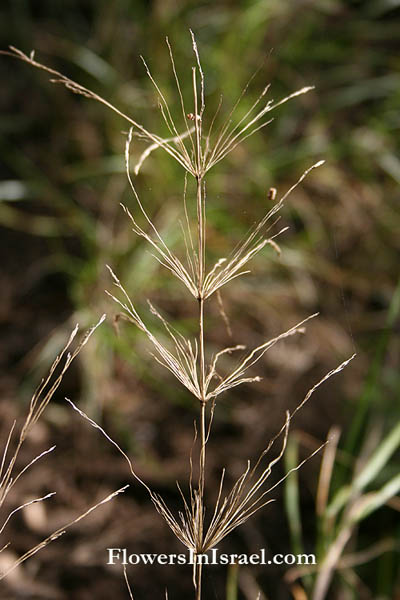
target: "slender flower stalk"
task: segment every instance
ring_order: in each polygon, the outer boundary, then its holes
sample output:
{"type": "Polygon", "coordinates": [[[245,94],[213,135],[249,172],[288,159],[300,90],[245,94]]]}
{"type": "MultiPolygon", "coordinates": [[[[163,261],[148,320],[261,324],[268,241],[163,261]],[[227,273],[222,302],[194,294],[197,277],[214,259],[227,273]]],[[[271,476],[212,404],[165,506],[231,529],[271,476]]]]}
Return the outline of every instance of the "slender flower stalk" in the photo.
{"type": "MultiPolygon", "coordinates": [[[[73,329],[65,346],[56,357],[49,370],[36,389],[31,399],[25,419],[18,435],[15,420],[12,424],[4,447],[0,465],[0,535],[3,535],[9,522],[15,514],[34,504],[43,502],[54,496],[56,492],[51,492],[41,497],[35,498],[17,506],[5,517],[2,512],[9,494],[20,479],[39,461],[55,450],[56,446],[52,446],[35,457],[18,471],[17,467],[21,450],[31,430],[41,417],[60,385],[67,370],[100,324],[105,320],[104,314],[95,326],[90,328],[83,336],[73,350],[71,348],[79,329],[78,325],[73,329]]],[[[0,574],[0,581],[12,573],[16,568],[43,548],[60,537],[71,527],[99,507],[126,490],[130,486],[124,486],[98,502],[83,513],[58,529],[9,564],[5,561],[3,570],[0,574]]],[[[0,553],[10,545],[9,541],[0,548],[0,553]]]]}
{"type": "MultiPolygon", "coordinates": [[[[246,468],[229,491],[225,492],[225,470],[222,471],[217,499],[209,521],[205,523],[206,450],[217,400],[220,395],[240,385],[260,381],[260,377],[249,372],[268,350],[283,339],[304,332],[304,326],[315,314],[292,326],[288,330],[248,351],[241,344],[221,349],[207,362],[205,336],[206,301],[226,285],[249,272],[248,262],[268,245],[281,252],[275,240],[286,228],[270,234],[276,223],[278,214],[287,198],[312,170],[322,165],[324,161],[318,161],[305,171],[294,185],[283,194],[227,257],[222,257],[208,270],[206,260],[206,174],[247,138],[271,123],[269,113],[293,98],[309,92],[313,87],[304,87],[277,101],[265,99],[271,87],[267,85],[241,119],[235,121],[235,112],[246,92],[251,78],[225,120],[218,126],[221,101],[206,131],[203,124],[206,114],[205,78],[194,33],[190,31],[195,64],[192,68],[193,112],[187,110],[170,43],[166,40],[184,125],[177,126],[164,95],[143,58],[143,64],[159,98],[159,110],[170,135],[167,139],[151,132],[106,100],[58,72],[36,61],[32,52],[29,56],[11,46],[9,54],[51,74],[54,82],[63,84],[71,91],[100,102],[115,112],[130,124],[125,150],[126,174],[139,214],[146,224],[145,228],[139,225],[135,212],[123,207],[131,222],[133,231],[148,243],[159,263],[181,282],[194,298],[198,306],[198,332],[195,340],[191,340],[174,330],[164,317],[149,303],[151,313],[160,320],[170,340],[164,344],[149,330],[115,273],[109,268],[117,294],[107,292],[122,309],[125,317],[145,334],[153,347],[153,356],[199,401],[199,426],[195,433],[195,442],[199,431],[198,472],[197,485],[193,486],[193,462],[190,456],[189,493],[186,497],[178,484],[184,507],[176,518],[160,496],[152,491],[136,474],[128,457],[100,427],[73,405],[75,409],[119,449],[128,462],[131,473],[147,490],[156,508],[178,539],[196,555],[206,553],[261,508],[273,500],[268,496],[284,478],[268,488],[266,484],[273,468],[285,451],[290,423],[294,415],[309,399],[316,389],[330,377],[340,372],[351,359],[345,361],[315,384],[292,413],[287,412],[285,422],[252,467],[249,460],[246,468]],[[130,151],[134,135],[149,142],[133,170],[137,174],[150,153],[161,147],[184,168],[185,174],[183,205],[185,218],[182,230],[186,259],[180,259],[166,243],[148,214],[137,192],[131,175],[130,151]],[[188,210],[187,180],[190,176],[195,180],[196,242],[188,210]],[[218,371],[220,357],[243,351],[236,365],[222,375],[218,371]],[[277,439],[282,439],[281,446],[275,458],[266,460],[277,439]]],[[[196,600],[201,600],[202,565],[195,560],[193,575],[196,600]]],[[[267,199],[275,201],[276,190],[271,190],[267,199]]]]}

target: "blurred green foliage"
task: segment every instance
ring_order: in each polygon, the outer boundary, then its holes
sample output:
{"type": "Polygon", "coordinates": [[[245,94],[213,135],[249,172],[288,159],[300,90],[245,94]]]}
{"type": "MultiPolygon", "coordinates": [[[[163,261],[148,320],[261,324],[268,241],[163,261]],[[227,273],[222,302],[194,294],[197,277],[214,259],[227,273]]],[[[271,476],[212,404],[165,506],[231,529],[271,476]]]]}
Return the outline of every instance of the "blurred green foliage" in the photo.
{"type": "MultiPolygon", "coordinates": [[[[153,131],[165,133],[154,90],[138,55],[143,55],[183,129],[164,36],[171,41],[184,95],[190,108],[192,52],[188,27],[196,33],[206,80],[208,118],[215,113],[222,92],[221,118],[228,113],[253,73],[259,69],[233,118],[240,120],[268,81],[275,100],[305,85],[315,85],[316,90],[280,108],[273,123],[246,142],[210,174],[208,185],[209,260],[225,256],[268,205],[266,194],[271,185],[284,192],[310,164],[324,157],[327,165],[315,172],[286,204],[283,220],[291,229],[280,241],[282,258],[269,249],[254,262],[254,274],[232,286],[223,299],[228,316],[235,325],[237,344],[271,336],[310,312],[321,311],[319,325],[311,326],[310,345],[300,342],[293,352],[285,345],[286,354],[273,356],[264,366],[266,378],[255,391],[221,405],[220,421],[251,435],[238,414],[247,402],[269,432],[295,400],[293,393],[357,349],[358,360],[315,406],[307,408],[300,426],[321,441],[336,421],[353,436],[347,447],[347,466],[357,459],[362,430],[379,421],[384,432],[399,416],[399,319],[387,317],[397,284],[400,243],[399,183],[400,9],[398,1],[290,0],[223,1],[219,2],[99,0],[66,2],[15,0],[0,7],[1,46],[13,45],[27,52],[34,48],[39,59],[99,93],[153,131]],[[264,398],[279,409],[272,422],[264,398]],[[364,379],[373,383],[373,394],[362,392],[364,379]]],[[[113,308],[102,291],[111,286],[104,264],[110,263],[144,315],[148,296],[168,314],[173,324],[190,336],[196,327],[190,302],[151,257],[142,241],[134,239],[118,203],[135,206],[126,185],[123,158],[126,125],[112,112],[47,82],[46,75],[2,56],[0,63],[2,85],[0,128],[0,220],[4,270],[1,279],[4,292],[0,307],[4,369],[18,379],[28,349],[40,344],[29,366],[45,361],[72,319],[87,326],[104,310],[111,316],[81,368],[79,385],[94,418],[104,406],[116,423],[120,438],[140,456],[149,451],[144,440],[132,434],[132,421],[117,416],[148,410],[144,404],[162,401],[176,410],[193,406],[161,370],[151,368],[143,336],[122,325],[112,328],[113,308]]],[[[179,248],[184,180],[179,167],[158,149],[148,158],[134,184],[165,238],[179,248]]],[[[398,585],[399,573],[388,565],[399,552],[386,553],[386,563],[373,562],[376,573],[386,572],[384,584],[369,576],[370,598],[389,598],[398,585]]],[[[210,351],[230,341],[214,304],[208,317],[210,351]]],[[[379,534],[369,522],[360,534],[366,547],[393,530],[395,517],[389,508],[379,534]]],[[[259,580],[266,594],[280,586],[274,598],[288,598],[284,584],[261,574],[259,580]]],[[[356,583],[353,590],[342,589],[340,598],[360,597],[356,583]]],[[[353,470],[342,466],[342,485],[353,470]]],[[[132,162],[145,148],[136,142],[132,162]]],[[[236,597],[231,575],[229,597],[236,597]]],[[[388,470],[399,467],[394,455],[388,470]]],[[[262,438],[255,432],[254,443],[262,438]]]]}

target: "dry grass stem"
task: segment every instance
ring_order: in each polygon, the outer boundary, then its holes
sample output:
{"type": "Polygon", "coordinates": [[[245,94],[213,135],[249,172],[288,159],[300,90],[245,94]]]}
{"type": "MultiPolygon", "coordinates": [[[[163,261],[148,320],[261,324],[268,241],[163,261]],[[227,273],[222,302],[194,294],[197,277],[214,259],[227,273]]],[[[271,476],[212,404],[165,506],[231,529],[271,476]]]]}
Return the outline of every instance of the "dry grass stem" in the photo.
{"type": "Polygon", "coordinates": [[[166,348],[149,330],[137,312],[125,289],[110,267],[108,267],[116,286],[123,294],[126,301],[122,301],[107,291],[108,295],[124,310],[128,320],[134,324],[147,335],[157,352],[154,358],[167,369],[197,398],[206,402],[228,390],[241,384],[260,381],[260,377],[245,377],[246,371],[262,358],[265,353],[279,341],[298,333],[304,333],[303,325],[312,318],[316,317],[317,313],[308,317],[285,332],[266,342],[252,350],[229,375],[221,379],[220,383],[216,385],[213,390],[209,388],[217,373],[216,368],[218,360],[223,355],[246,348],[242,345],[226,348],[216,353],[206,373],[202,390],[200,386],[200,375],[198,365],[198,346],[196,340],[192,343],[179,333],[173,331],[167,322],[149,302],[151,312],[161,320],[174,346],[175,354],[166,348]]]}
{"type": "Polygon", "coordinates": [[[124,577],[128,591],[130,600],[134,600],[133,595],[129,581],[127,573],[126,565],[123,565],[123,569],[124,577]]]}
{"type": "Polygon", "coordinates": [[[119,494],[124,492],[130,485],[126,485],[121,488],[113,492],[87,510],[69,523],[58,529],[37,545],[23,555],[8,569],[4,572],[0,574],[0,580],[6,577],[16,568],[43,548],[63,535],[67,530],[90,514],[99,507],[112,500],[119,494]]]}
{"type": "Polygon", "coordinates": [[[55,492],[51,492],[42,497],[34,499],[23,504],[19,506],[10,512],[0,529],[0,534],[2,534],[7,524],[13,515],[24,508],[32,504],[43,501],[55,495],[55,492]]]}
{"type": "Polygon", "coordinates": [[[16,447],[12,453],[7,464],[7,457],[15,430],[16,423],[14,422],[10,430],[3,453],[0,471],[0,508],[1,508],[9,492],[23,474],[38,460],[46,454],[52,451],[54,447],[47,450],[35,458],[21,470],[18,474],[14,474],[15,465],[21,448],[25,440],[31,429],[41,416],[60,384],[64,375],[73,361],[88,341],[93,333],[106,317],[103,315],[97,324],[92,327],[84,336],[73,351],[69,353],[69,349],[78,332],[78,326],[75,327],[70,336],[67,343],[61,352],[56,358],[50,368],[49,372],[43,379],[31,398],[28,412],[16,443],[16,447]],[[59,366],[59,373],[56,372],[59,366]]]}
{"type": "MultiPolygon", "coordinates": [[[[195,36],[190,30],[194,62],[191,72],[192,96],[190,103],[193,111],[188,113],[170,42],[166,40],[178,98],[177,105],[184,124],[177,125],[166,97],[154,78],[146,61],[142,58],[145,70],[158,96],[160,113],[168,132],[167,136],[151,133],[135,120],[98,95],[58,72],[36,61],[33,54],[28,56],[12,46],[7,53],[51,74],[54,82],[63,84],[71,91],[102,103],[131,124],[125,147],[126,175],[144,226],[140,225],[137,218],[126,206],[122,207],[133,225],[133,231],[150,245],[157,261],[185,286],[197,303],[198,317],[197,339],[191,341],[174,329],[150,302],[150,312],[161,321],[169,341],[163,344],[145,324],[116,274],[108,267],[119,294],[106,293],[122,308],[124,317],[145,333],[153,348],[155,360],[165,367],[199,402],[199,415],[195,430],[195,440],[198,450],[198,479],[193,483],[193,458],[190,452],[189,492],[187,497],[177,483],[184,508],[175,516],[160,495],[153,492],[135,472],[128,456],[105,431],[70,401],[71,406],[122,453],[134,478],[146,488],[155,506],[177,538],[190,550],[199,555],[209,550],[273,499],[267,496],[292,472],[298,469],[322,448],[324,444],[282,478],[268,487],[267,483],[274,467],[285,453],[290,421],[322,383],[341,371],[353,357],[343,362],[313,386],[292,413],[286,412],[286,421],[252,466],[249,462],[228,493],[224,492],[225,472],[223,468],[216,501],[210,521],[205,520],[206,447],[210,436],[217,397],[240,384],[260,381],[260,377],[252,375],[249,370],[279,341],[304,331],[304,325],[317,314],[311,315],[282,333],[244,354],[227,374],[220,375],[217,370],[220,358],[246,349],[239,343],[217,351],[208,365],[206,358],[205,319],[206,301],[216,292],[222,320],[230,331],[220,294],[221,288],[248,272],[248,262],[268,245],[280,255],[281,250],[275,240],[286,228],[269,234],[279,220],[279,213],[288,197],[312,170],[322,165],[324,161],[319,161],[309,167],[275,204],[276,188],[270,189],[266,197],[270,207],[261,219],[238,244],[227,258],[222,257],[209,269],[206,259],[206,212],[207,204],[206,175],[210,169],[223,160],[243,141],[271,123],[270,113],[288,101],[313,89],[308,85],[279,100],[266,99],[271,87],[267,84],[247,111],[235,121],[235,114],[254,76],[250,79],[225,119],[218,125],[222,102],[222,96],[205,135],[206,103],[205,77],[195,36]],[[130,151],[133,135],[149,143],[137,162],[133,172],[138,174],[144,162],[155,149],[162,148],[183,167],[185,174],[183,201],[184,218],[181,225],[185,258],[181,260],[167,245],[138,195],[130,171],[130,151]],[[281,435],[283,440],[275,458],[263,461],[281,435]],[[192,199],[187,197],[187,181],[190,175],[195,179],[195,192],[192,199]],[[196,213],[195,220],[188,216],[196,213]]],[[[201,600],[202,564],[195,564],[193,574],[196,600],[201,600]]],[[[126,572],[124,572],[129,595],[133,598],[126,572]]]]}
{"type": "Polygon", "coordinates": [[[327,374],[307,392],[303,400],[295,409],[292,414],[287,411],[284,425],[271,440],[252,468],[249,460],[245,470],[235,483],[228,494],[222,500],[225,475],[225,469],[222,470],[217,498],[211,520],[204,531],[204,535],[201,535],[200,523],[204,524],[204,513],[200,512],[202,506],[199,495],[199,491],[189,485],[189,499],[187,500],[179,484],[177,484],[183,503],[183,511],[179,512],[177,519],[159,494],[153,492],[134,470],[131,460],[115,441],[94,421],[67,399],[73,408],[95,428],[99,430],[118,450],[128,463],[131,474],[146,488],[157,510],[162,516],[177,538],[190,550],[197,554],[202,554],[216,546],[222,539],[252,516],[256,512],[274,500],[264,498],[285,480],[291,473],[301,468],[303,464],[318,453],[328,444],[329,440],[321,445],[302,461],[271,486],[265,490],[265,484],[272,472],[274,466],[280,461],[286,448],[290,422],[299,409],[308,401],[315,390],[332,376],[342,371],[351,359],[349,359],[327,374]],[[276,457],[268,462],[258,475],[256,474],[264,457],[270,452],[275,442],[283,434],[282,446],[276,457]]]}
{"type": "Polygon", "coordinates": [[[326,447],[322,457],[319,481],[318,484],[316,502],[316,513],[320,518],[324,513],[327,505],[329,494],[330,484],[336,457],[337,448],[340,437],[340,430],[337,426],[333,426],[330,430],[327,438],[330,442],[326,447]]]}
{"type": "Polygon", "coordinates": [[[129,321],[134,324],[145,333],[158,354],[153,355],[155,359],[172,373],[193,395],[199,399],[201,398],[200,384],[197,369],[198,350],[196,341],[192,346],[191,342],[178,333],[175,334],[167,323],[154,308],[150,303],[150,308],[153,313],[160,318],[173,342],[176,353],[175,355],[171,352],[162,344],[158,340],[145,325],[135,308],[123,286],[110,267],[108,267],[115,284],[122,292],[126,301],[122,301],[109,292],[107,292],[112,299],[123,308],[129,321]]]}
{"type": "MultiPolygon", "coordinates": [[[[8,51],[0,52],[16,58],[50,74],[52,83],[60,83],[74,93],[102,103],[132,125],[140,137],[151,142],[152,150],[157,147],[161,147],[195,178],[203,178],[205,174],[247,138],[269,124],[272,120],[263,121],[265,115],[295,97],[309,92],[314,87],[308,86],[300,89],[276,102],[271,99],[258,111],[258,107],[271,86],[266,86],[255,103],[237,123],[232,125],[233,115],[248,87],[244,88],[243,92],[234,106],[212,144],[211,137],[214,119],[212,119],[206,141],[203,147],[202,123],[205,110],[205,80],[195,37],[191,31],[193,49],[197,65],[192,69],[195,112],[194,117],[194,130],[188,127],[186,110],[181,87],[177,73],[170,44],[167,38],[167,42],[186,133],[179,134],[165,96],[152,75],[146,61],[141,57],[147,73],[159,97],[159,106],[163,119],[170,134],[168,138],[148,131],[144,126],[99,95],[52,68],[35,60],[35,53],[26,54],[14,46],[10,46],[8,51]],[[197,80],[196,75],[197,71],[200,76],[200,103],[198,97],[197,80]],[[188,149],[183,141],[189,137],[190,146],[188,149]]],[[[139,170],[143,161],[139,161],[139,170]]]]}
{"type": "MultiPolygon", "coordinates": [[[[12,424],[4,447],[0,469],[0,509],[3,505],[10,491],[24,474],[36,463],[55,449],[55,445],[36,456],[19,471],[15,473],[17,461],[21,449],[29,433],[41,416],[60,385],[67,370],[97,328],[106,319],[104,314],[95,326],[89,329],[76,346],[74,350],[69,350],[78,332],[78,325],[74,328],[66,344],[51,366],[48,373],[42,380],[32,397],[29,406],[28,412],[18,437],[15,441],[15,448],[10,452],[16,428],[16,420],[12,424]]],[[[10,574],[14,569],[41,549],[62,535],[69,527],[78,522],[98,507],[107,502],[126,489],[128,485],[114,492],[63,527],[54,532],[44,540],[17,559],[6,571],[0,574],[0,580],[10,574]]],[[[0,534],[2,534],[10,520],[17,512],[35,503],[42,502],[55,495],[54,491],[43,496],[32,499],[13,509],[4,519],[0,527],[0,534]]],[[[0,550],[1,553],[10,543],[6,543],[0,550]]]]}

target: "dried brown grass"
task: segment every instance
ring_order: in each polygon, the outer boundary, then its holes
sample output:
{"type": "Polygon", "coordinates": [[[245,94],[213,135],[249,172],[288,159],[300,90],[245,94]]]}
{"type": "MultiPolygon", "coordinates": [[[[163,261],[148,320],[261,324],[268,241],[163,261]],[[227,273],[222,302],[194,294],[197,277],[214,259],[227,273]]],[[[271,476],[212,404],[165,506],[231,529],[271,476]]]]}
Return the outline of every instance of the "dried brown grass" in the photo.
{"type": "MultiPolygon", "coordinates": [[[[127,207],[123,207],[132,224],[133,231],[151,246],[155,258],[194,296],[198,312],[198,336],[193,341],[175,331],[155,307],[149,303],[151,313],[161,320],[169,338],[169,344],[162,343],[145,324],[119,279],[109,267],[113,282],[118,291],[115,295],[107,292],[122,310],[126,319],[140,329],[148,338],[154,349],[153,358],[168,370],[199,401],[199,421],[194,435],[199,445],[197,479],[193,483],[193,459],[190,455],[190,475],[187,495],[178,486],[184,507],[178,516],[174,515],[161,496],[153,492],[137,475],[129,458],[115,441],[98,425],[70,401],[72,406],[118,448],[128,462],[131,473],[147,490],[155,506],[175,535],[187,548],[198,554],[207,552],[260,509],[272,501],[269,495],[285,478],[268,487],[267,482],[274,467],[285,451],[290,422],[294,415],[326,380],[341,371],[349,362],[350,358],[331,371],[312,387],[292,413],[286,412],[285,422],[252,467],[249,460],[246,468],[228,492],[224,491],[225,469],[222,470],[217,498],[210,521],[205,520],[206,447],[211,433],[217,397],[237,386],[259,381],[259,377],[248,372],[268,350],[283,339],[304,332],[305,323],[318,315],[311,315],[279,335],[244,354],[226,376],[219,376],[218,361],[222,356],[245,350],[241,344],[218,350],[207,365],[205,331],[205,306],[210,297],[224,286],[249,272],[248,265],[252,258],[268,245],[280,252],[276,239],[285,229],[269,234],[279,220],[278,214],[287,198],[312,170],[322,165],[324,161],[319,161],[306,170],[297,181],[268,211],[237,246],[228,257],[221,258],[208,269],[206,258],[206,177],[208,172],[246,139],[270,123],[269,113],[291,99],[309,92],[313,87],[304,87],[278,101],[264,100],[271,86],[266,86],[248,111],[235,123],[235,111],[246,92],[250,81],[215,134],[221,103],[205,131],[206,106],[205,79],[195,38],[191,31],[191,38],[195,64],[192,68],[193,112],[187,110],[170,43],[166,40],[184,125],[178,127],[163,93],[143,58],[144,66],[158,96],[160,112],[170,135],[167,139],[151,132],[103,98],[60,73],[36,61],[33,53],[28,55],[12,47],[9,54],[51,74],[51,82],[60,83],[73,92],[102,103],[130,124],[125,150],[125,158],[127,178],[141,216],[146,222],[145,228],[139,225],[138,220],[127,207]],[[180,259],[164,240],[148,213],[136,190],[130,171],[130,148],[134,135],[150,143],[133,169],[137,175],[143,163],[153,150],[162,148],[183,167],[186,176],[194,177],[196,192],[192,202],[196,212],[195,223],[190,222],[185,186],[183,202],[184,218],[182,228],[186,257],[180,259]],[[279,437],[283,440],[275,458],[265,459],[279,437]]],[[[196,599],[201,599],[202,564],[194,565],[193,579],[196,599]]],[[[268,197],[271,202],[275,200],[276,190],[270,190],[268,197]]],[[[319,448],[307,458],[318,452],[319,448]]]]}
{"type": "MultiPolygon", "coordinates": [[[[70,350],[79,329],[77,325],[73,330],[66,344],[60,353],[55,359],[48,372],[35,391],[30,401],[28,411],[18,434],[18,426],[16,421],[12,422],[3,450],[0,468],[0,515],[2,512],[7,498],[10,492],[28,470],[44,457],[55,450],[56,446],[53,446],[36,456],[22,468],[18,467],[18,461],[21,450],[32,429],[40,418],[59,387],[67,370],[100,324],[105,320],[105,314],[99,322],[86,332],[74,349],[70,350]]],[[[7,576],[21,564],[40,550],[63,535],[71,526],[77,523],[101,505],[109,501],[129,486],[125,486],[109,495],[105,498],[62,527],[57,529],[38,544],[30,549],[11,564],[0,574],[0,581],[7,576]]],[[[4,537],[4,532],[8,523],[16,513],[35,503],[42,502],[54,496],[56,492],[51,492],[41,497],[35,498],[16,507],[5,516],[1,515],[0,535],[4,537]]],[[[0,553],[9,548],[10,542],[3,542],[0,553]]]]}

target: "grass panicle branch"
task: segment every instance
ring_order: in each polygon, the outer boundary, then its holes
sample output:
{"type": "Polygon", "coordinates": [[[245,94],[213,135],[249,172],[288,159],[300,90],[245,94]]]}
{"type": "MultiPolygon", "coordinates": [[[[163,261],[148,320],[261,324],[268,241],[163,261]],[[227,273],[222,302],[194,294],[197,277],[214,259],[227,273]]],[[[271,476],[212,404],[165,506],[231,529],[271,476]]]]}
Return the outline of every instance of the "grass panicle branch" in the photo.
{"type": "MultiPolygon", "coordinates": [[[[67,530],[92,513],[96,509],[112,500],[121,493],[125,492],[129,485],[126,485],[108,495],[100,501],[93,505],[79,516],[55,531],[44,539],[44,540],[18,558],[8,569],[0,574],[0,581],[6,577],[20,565],[38,552],[52,542],[56,540],[66,533],[67,530]]],[[[5,546],[1,549],[4,550],[5,546]]]]}
{"type": "MultiPolygon", "coordinates": [[[[86,332],[73,350],[71,348],[79,330],[78,324],[73,330],[66,344],[53,362],[48,372],[35,391],[30,401],[28,411],[18,436],[15,435],[17,424],[15,420],[10,429],[3,451],[0,468],[0,510],[3,506],[10,492],[23,475],[40,460],[55,450],[56,446],[52,446],[35,457],[18,471],[17,469],[18,459],[22,447],[33,427],[38,421],[59,387],[67,370],[95,331],[105,319],[104,314],[96,324],[86,332]]],[[[59,538],[70,527],[88,515],[101,505],[111,500],[117,495],[123,492],[129,486],[125,486],[109,495],[105,498],[91,507],[72,521],[55,531],[45,539],[18,558],[0,574],[0,581],[7,576],[26,560],[53,541],[59,538]]],[[[51,492],[28,501],[11,510],[6,517],[1,519],[0,534],[4,533],[6,526],[15,514],[33,504],[45,501],[54,496],[56,492],[51,492]]],[[[1,547],[0,553],[8,547],[9,542],[1,547]]]]}
{"type": "MultiPolygon", "coordinates": [[[[133,118],[96,93],[54,69],[36,60],[34,51],[28,54],[13,46],[1,53],[18,59],[51,75],[50,82],[64,85],[69,91],[101,103],[116,113],[131,125],[139,137],[152,143],[151,148],[148,153],[158,147],[162,148],[195,178],[203,178],[210,169],[221,161],[243,141],[272,122],[272,118],[263,122],[265,115],[292,99],[313,90],[313,86],[306,86],[277,101],[270,99],[259,109],[260,104],[269,90],[271,85],[266,86],[257,100],[250,109],[236,124],[232,124],[234,114],[247,89],[245,88],[212,143],[211,138],[214,119],[211,120],[209,131],[204,143],[202,131],[205,108],[205,79],[194,34],[191,31],[192,43],[196,66],[192,68],[195,114],[186,112],[182,89],[176,69],[170,44],[166,39],[169,52],[184,122],[184,133],[179,133],[165,96],[155,80],[145,60],[141,57],[145,68],[159,98],[159,109],[171,137],[165,138],[149,131],[133,118]],[[200,76],[200,104],[198,100],[197,72],[200,76]],[[194,128],[188,128],[187,118],[194,120],[194,128]],[[184,143],[189,138],[189,149],[184,143]]],[[[138,163],[140,168],[147,155],[138,163]]]]}
{"type": "Polygon", "coordinates": [[[97,328],[105,319],[105,315],[103,315],[96,325],[95,325],[86,333],[72,352],[69,350],[79,330],[78,324],[73,330],[66,344],[60,353],[55,359],[50,368],[48,374],[44,377],[32,396],[29,406],[28,412],[17,440],[15,448],[7,463],[7,457],[13,438],[15,431],[16,423],[14,422],[10,430],[3,453],[0,469],[0,508],[1,508],[9,492],[23,474],[36,462],[46,454],[52,451],[54,447],[40,454],[21,470],[18,474],[14,475],[15,466],[22,446],[32,428],[39,419],[60,385],[65,374],[73,361],[89,340],[91,336],[97,328]]]}

